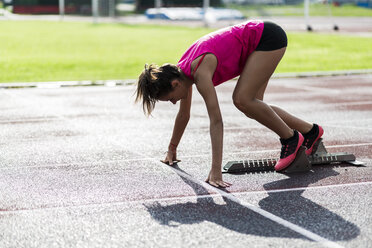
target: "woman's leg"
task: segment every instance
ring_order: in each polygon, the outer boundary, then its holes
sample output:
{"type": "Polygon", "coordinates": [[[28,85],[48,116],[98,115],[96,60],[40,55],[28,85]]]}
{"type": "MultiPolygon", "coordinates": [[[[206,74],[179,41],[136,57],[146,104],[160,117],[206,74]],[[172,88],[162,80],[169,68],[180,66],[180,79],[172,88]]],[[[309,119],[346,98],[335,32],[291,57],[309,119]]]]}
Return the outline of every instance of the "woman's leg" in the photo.
{"type": "Polygon", "coordinates": [[[286,47],[271,51],[254,51],[249,57],[238,81],[233,94],[233,99],[235,106],[249,117],[256,120],[276,133],[280,136],[282,145],[280,159],[276,164],[274,169],[278,171],[283,170],[289,166],[295,158],[298,151],[304,140],[303,136],[289,127],[283,119],[268,105],[261,100],[256,98],[257,94],[262,95],[262,97],[268,81],[284,54],[286,47]]]}
{"type": "Polygon", "coordinates": [[[280,117],[290,128],[297,130],[303,134],[307,133],[312,129],[313,125],[313,124],[303,120],[291,114],[286,111],[275,105],[271,105],[270,103],[270,106],[280,117]]]}
{"type": "Polygon", "coordinates": [[[235,106],[247,116],[256,120],[276,133],[282,138],[285,139],[289,138],[293,136],[293,131],[279,115],[268,105],[261,100],[256,98],[257,94],[262,95],[262,97],[268,81],[272,75],[285,52],[286,48],[282,48],[274,51],[254,51],[249,57],[234,90],[233,99],[235,106]]]}
{"type": "MultiPolygon", "coordinates": [[[[282,120],[292,129],[298,130],[299,131],[303,134],[308,133],[311,129],[313,125],[313,124],[306,121],[302,120],[295,116],[289,113],[278,106],[270,104],[269,105],[282,120]]],[[[256,95],[256,99],[263,101],[264,95],[265,92],[268,84],[268,80],[258,91],[256,95]]]]}
{"type": "Polygon", "coordinates": [[[280,159],[275,166],[275,170],[283,170],[288,167],[295,158],[298,150],[304,141],[306,149],[307,156],[311,154],[314,144],[323,134],[323,130],[320,126],[311,124],[302,120],[275,106],[270,106],[263,102],[263,97],[268,81],[285,52],[285,48],[271,51],[254,51],[248,59],[235,88],[233,96],[235,106],[249,117],[254,119],[278,134],[281,138],[282,147],[280,159]],[[307,133],[305,138],[292,128],[304,133],[307,133]]]}

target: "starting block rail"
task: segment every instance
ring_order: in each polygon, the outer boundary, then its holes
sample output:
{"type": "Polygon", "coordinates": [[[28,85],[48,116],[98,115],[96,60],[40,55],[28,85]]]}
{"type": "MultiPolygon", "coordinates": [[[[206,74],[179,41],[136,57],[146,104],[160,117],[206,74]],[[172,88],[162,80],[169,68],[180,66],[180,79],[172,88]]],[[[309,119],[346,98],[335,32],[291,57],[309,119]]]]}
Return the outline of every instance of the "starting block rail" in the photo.
{"type": "MultiPolygon", "coordinates": [[[[337,153],[328,153],[321,139],[315,144],[314,148],[315,152],[311,155],[307,156],[305,152],[306,148],[302,146],[299,150],[295,159],[291,164],[291,165],[281,172],[288,173],[299,172],[303,172],[310,171],[313,165],[317,165],[338,164],[347,163],[356,166],[361,166],[365,165],[362,162],[356,161],[356,157],[352,154],[343,152],[337,153]]],[[[241,173],[258,172],[262,172],[275,171],[274,167],[278,159],[268,158],[266,159],[243,160],[241,161],[230,161],[223,167],[222,172],[225,173],[241,173]]]]}

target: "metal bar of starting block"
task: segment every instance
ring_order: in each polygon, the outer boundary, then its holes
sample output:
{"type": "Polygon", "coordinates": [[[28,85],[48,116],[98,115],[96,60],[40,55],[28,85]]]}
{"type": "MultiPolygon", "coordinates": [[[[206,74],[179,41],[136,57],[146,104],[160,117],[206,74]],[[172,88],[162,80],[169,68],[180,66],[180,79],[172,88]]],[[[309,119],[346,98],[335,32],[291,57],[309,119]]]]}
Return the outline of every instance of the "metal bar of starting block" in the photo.
{"type": "Polygon", "coordinates": [[[310,156],[309,159],[312,165],[318,165],[334,163],[341,162],[351,161],[355,161],[356,157],[352,154],[346,153],[328,153],[326,154],[321,154],[319,155],[315,154],[310,156]]]}
{"type": "MultiPolygon", "coordinates": [[[[305,151],[306,147],[300,147],[300,148],[295,159],[291,164],[291,165],[281,172],[288,173],[299,172],[303,172],[310,171],[313,165],[323,165],[335,163],[347,163],[351,164],[355,166],[361,166],[365,165],[361,162],[357,161],[353,154],[345,153],[328,153],[321,139],[313,146],[315,151],[311,156],[306,156],[305,151]]],[[[230,161],[223,167],[222,172],[225,173],[241,173],[258,172],[262,172],[275,171],[274,167],[278,160],[271,158],[267,158],[265,159],[246,160],[238,161],[230,161]]]]}

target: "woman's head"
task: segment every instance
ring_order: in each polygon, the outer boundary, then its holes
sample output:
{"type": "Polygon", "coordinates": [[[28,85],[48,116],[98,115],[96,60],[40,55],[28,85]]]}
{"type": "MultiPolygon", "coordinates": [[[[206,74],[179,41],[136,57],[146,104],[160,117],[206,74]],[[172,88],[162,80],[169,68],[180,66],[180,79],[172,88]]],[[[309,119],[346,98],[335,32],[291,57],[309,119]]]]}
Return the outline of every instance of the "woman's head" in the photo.
{"type": "Polygon", "coordinates": [[[137,83],[136,96],[136,102],[143,100],[142,101],[143,109],[146,115],[150,115],[154,108],[156,102],[167,95],[173,90],[172,81],[176,79],[181,80],[184,78],[182,71],[175,65],[169,64],[165,64],[162,66],[158,66],[153,64],[149,65],[146,64],[144,69],[140,75],[137,83]]]}

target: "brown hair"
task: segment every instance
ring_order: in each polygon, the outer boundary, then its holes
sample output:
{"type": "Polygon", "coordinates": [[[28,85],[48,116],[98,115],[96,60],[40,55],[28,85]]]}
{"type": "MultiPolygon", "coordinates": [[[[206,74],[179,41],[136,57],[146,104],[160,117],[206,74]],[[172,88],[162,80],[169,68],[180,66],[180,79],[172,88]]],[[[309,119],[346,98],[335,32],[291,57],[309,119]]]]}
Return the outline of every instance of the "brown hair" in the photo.
{"type": "Polygon", "coordinates": [[[167,94],[172,91],[171,81],[175,79],[182,78],[184,77],[182,71],[175,65],[169,64],[165,64],[160,67],[154,64],[148,65],[146,64],[144,69],[140,75],[137,83],[136,96],[135,102],[142,101],[143,110],[146,115],[149,116],[155,107],[155,103],[159,100],[159,98],[167,94]]]}

